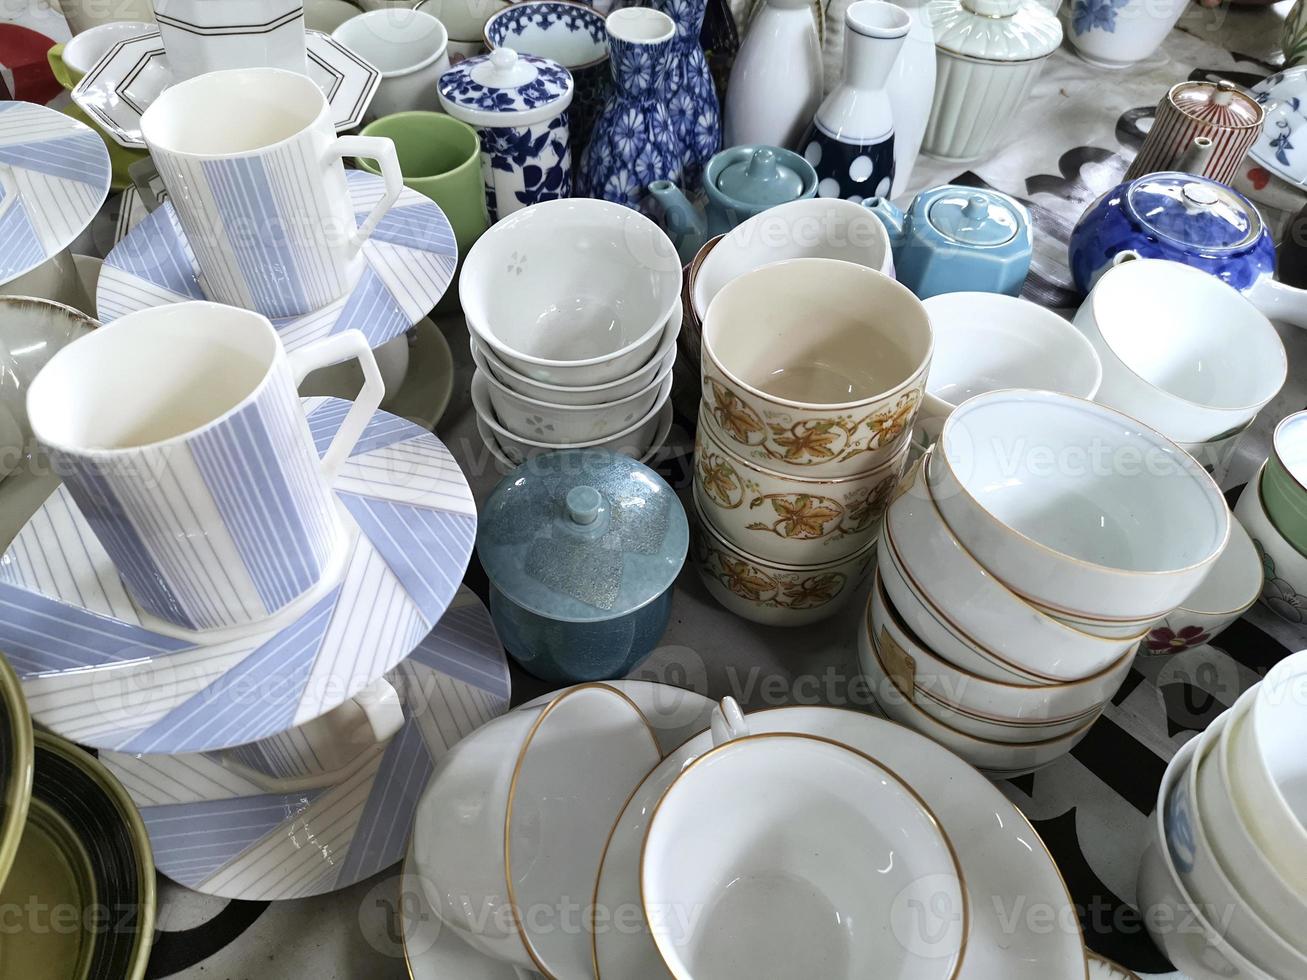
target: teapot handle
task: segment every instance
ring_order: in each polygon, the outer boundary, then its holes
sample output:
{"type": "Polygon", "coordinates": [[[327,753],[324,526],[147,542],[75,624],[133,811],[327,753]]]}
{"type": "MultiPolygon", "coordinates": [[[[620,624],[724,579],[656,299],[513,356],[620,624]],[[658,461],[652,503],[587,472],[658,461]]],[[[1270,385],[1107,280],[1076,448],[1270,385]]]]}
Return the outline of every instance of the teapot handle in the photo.
{"type": "Polygon", "coordinates": [[[1290,286],[1280,282],[1268,274],[1261,277],[1244,291],[1244,296],[1268,318],[1285,322],[1298,327],[1307,327],[1307,290],[1290,286]]]}

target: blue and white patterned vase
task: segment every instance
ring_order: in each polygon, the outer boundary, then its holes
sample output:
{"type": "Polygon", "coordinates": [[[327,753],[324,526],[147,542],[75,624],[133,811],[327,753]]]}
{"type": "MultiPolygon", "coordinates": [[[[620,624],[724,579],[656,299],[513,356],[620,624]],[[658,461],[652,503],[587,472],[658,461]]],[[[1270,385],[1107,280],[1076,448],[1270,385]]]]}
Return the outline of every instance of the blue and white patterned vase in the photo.
{"type": "Polygon", "coordinates": [[[818,196],[843,198],[860,201],[868,197],[889,196],[895,172],[893,115],[887,83],[913,22],[904,9],[881,0],[859,0],[848,7],[845,14],[844,71],[839,85],[825,98],[799,147],[818,175],[818,196]]]}
{"type": "Polygon", "coordinates": [[[579,188],[584,195],[647,210],[649,199],[648,186],[656,180],[682,181],[682,166],[676,143],[671,114],[665,98],[665,78],[673,53],[677,33],[673,21],[663,13],[648,8],[632,7],[613,12],[607,20],[614,89],[597,121],[580,169],[579,188]]]}
{"type": "Polygon", "coordinates": [[[493,222],[531,204],[572,196],[568,111],[573,95],[573,80],[567,69],[553,61],[500,48],[485,56],[465,60],[442,74],[438,88],[442,108],[451,116],[477,128],[481,141],[481,161],[489,217],[493,222]]]}
{"type": "Polygon", "coordinates": [[[700,41],[708,0],[650,0],[651,6],[667,14],[676,25],[676,39],[664,86],[683,171],[683,186],[689,191],[698,190],[706,162],[721,148],[722,132],[720,107],[711,71],[700,41]]]}

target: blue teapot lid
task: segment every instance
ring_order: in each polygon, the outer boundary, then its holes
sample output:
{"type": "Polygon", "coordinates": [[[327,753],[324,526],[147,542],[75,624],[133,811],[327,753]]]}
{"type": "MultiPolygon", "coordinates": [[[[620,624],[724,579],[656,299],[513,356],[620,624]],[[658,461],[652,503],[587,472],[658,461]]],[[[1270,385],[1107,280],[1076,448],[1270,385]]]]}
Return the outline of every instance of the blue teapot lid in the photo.
{"type": "MultiPolygon", "coordinates": [[[[799,199],[805,191],[805,177],[786,163],[782,155],[794,156],[785,151],[766,146],[760,146],[723,168],[716,180],[716,187],[726,197],[753,205],[773,206],[799,199]]],[[[731,154],[734,150],[723,151],[731,154]]]]}
{"type": "Polygon", "coordinates": [[[438,94],[441,105],[450,116],[477,127],[496,128],[525,126],[557,116],[571,104],[574,90],[573,78],[567,68],[549,59],[517,52],[509,48],[498,48],[487,55],[467,59],[443,72],[438,82],[438,94]]]}
{"type": "Polygon", "coordinates": [[[1211,179],[1191,174],[1163,172],[1148,175],[1130,183],[1125,194],[1126,207],[1136,222],[1154,235],[1180,243],[1212,249],[1238,249],[1248,246],[1262,234],[1261,216],[1241,195],[1225,185],[1211,179]]]}
{"type": "Polygon", "coordinates": [[[954,187],[939,195],[930,203],[927,213],[928,221],[941,235],[957,243],[974,246],[995,246],[1002,245],[1016,238],[1028,220],[1005,195],[998,195],[982,189],[954,187]]]}
{"type": "Polygon", "coordinates": [[[652,470],[633,459],[604,450],[555,451],[527,461],[498,483],[479,517],[477,548],[483,567],[494,586],[514,603],[547,618],[572,622],[601,621],[620,617],[654,600],[671,586],[685,561],[689,537],[685,509],[669,486],[652,470]]]}

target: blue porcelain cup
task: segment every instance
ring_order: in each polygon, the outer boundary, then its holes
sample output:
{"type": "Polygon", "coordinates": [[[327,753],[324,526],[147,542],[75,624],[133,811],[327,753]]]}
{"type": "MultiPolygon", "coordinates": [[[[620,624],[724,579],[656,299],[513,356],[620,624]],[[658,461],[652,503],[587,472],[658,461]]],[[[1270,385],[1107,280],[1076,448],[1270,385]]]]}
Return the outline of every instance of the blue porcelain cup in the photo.
{"type": "Polygon", "coordinates": [[[159,307],[128,315],[79,339],[56,354],[31,384],[26,405],[32,429],[120,575],[143,620],[165,632],[228,629],[258,622],[285,610],[306,608],[332,586],[334,571],[343,564],[352,525],[342,519],[330,487],[381,400],[385,386],[363,333],[351,329],[287,353],[270,320],[254,312],[200,302],[159,307]],[[366,382],[328,447],[315,447],[296,388],[308,372],[351,359],[359,360],[366,382]]]}
{"type": "Polygon", "coordinates": [[[326,98],[316,84],[303,75],[270,67],[208,73],[170,87],[142,114],[141,131],[200,270],[206,298],[278,318],[301,316],[324,308],[351,292],[367,264],[361,249],[403,190],[403,177],[393,142],[383,137],[336,136],[326,98]],[[375,159],[386,188],[367,215],[354,215],[342,160],[347,156],[375,159]]]}

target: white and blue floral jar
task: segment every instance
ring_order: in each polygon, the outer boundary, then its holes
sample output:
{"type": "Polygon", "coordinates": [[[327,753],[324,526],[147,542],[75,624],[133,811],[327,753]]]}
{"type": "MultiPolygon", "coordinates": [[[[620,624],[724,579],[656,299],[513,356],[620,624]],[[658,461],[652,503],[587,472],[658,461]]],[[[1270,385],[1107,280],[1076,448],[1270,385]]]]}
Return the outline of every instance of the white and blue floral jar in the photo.
{"type": "Polygon", "coordinates": [[[650,0],[652,6],[668,15],[676,26],[677,35],[664,84],[664,89],[683,171],[683,183],[688,190],[697,190],[708,161],[721,148],[722,134],[720,105],[710,69],[700,41],[708,0],[650,0]]]}
{"type": "Polygon", "coordinates": [[[674,22],[661,12],[641,7],[628,7],[608,15],[610,63],[615,87],[598,119],[580,168],[579,189],[582,194],[636,208],[649,208],[649,185],[660,179],[679,184],[682,179],[682,163],[665,94],[666,77],[674,51],[677,34],[674,22]]]}
{"type": "Polygon", "coordinates": [[[438,88],[441,106],[451,116],[477,128],[481,141],[482,169],[489,215],[493,222],[531,204],[572,196],[568,111],[575,87],[568,69],[548,59],[518,53],[503,47],[485,56],[468,59],[442,74],[438,88]]]}

